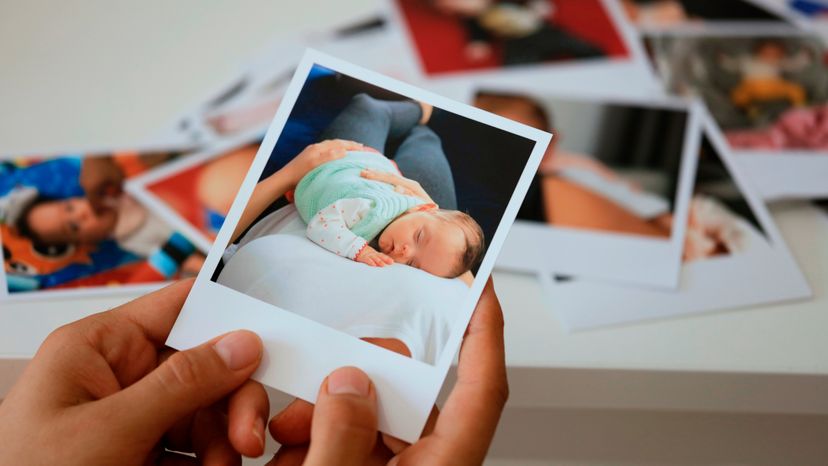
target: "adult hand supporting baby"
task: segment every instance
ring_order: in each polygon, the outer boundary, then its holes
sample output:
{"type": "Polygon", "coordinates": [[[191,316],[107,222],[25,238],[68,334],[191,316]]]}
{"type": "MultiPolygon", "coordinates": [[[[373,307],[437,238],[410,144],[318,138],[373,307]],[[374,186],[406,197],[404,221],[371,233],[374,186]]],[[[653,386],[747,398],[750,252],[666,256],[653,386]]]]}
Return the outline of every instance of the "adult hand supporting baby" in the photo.
{"type": "Polygon", "coordinates": [[[503,331],[503,315],[490,279],[469,324],[460,353],[456,383],[439,415],[435,409],[420,440],[411,445],[385,435],[377,442],[375,396],[367,378],[361,371],[351,369],[347,375],[350,386],[368,388],[360,395],[352,391],[342,396],[330,395],[330,376],[323,385],[316,407],[298,399],[272,419],[269,427],[274,438],[284,445],[268,466],[339,464],[442,465],[478,465],[483,462],[508,396],[503,331]]]}
{"type": "Polygon", "coordinates": [[[364,150],[365,146],[360,143],[352,141],[337,139],[327,140],[307,146],[304,150],[290,161],[280,171],[284,172],[294,188],[307,173],[320,165],[330,161],[336,160],[344,157],[347,151],[355,151],[364,150]]]}
{"type": "Polygon", "coordinates": [[[365,146],[357,142],[335,139],[309,145],[281,169],[259,182],[256,186],[241,217],[237,223],[230,241],[235,241],[255,220],[262,212],[276,200],[294,188],[307,173],[322,164],[334,160],[344,157],[347,151],[354,150],[364,150],[365,146]]]}
{"type": "Polygon", "coordinates": [[[417,181],[387,172],[365,169],[359,174],[364,178],[389,184],[393,186],[396,191],[402,194],[419,198],[428,203],[435,204],[431,198],[417,181]]]}
{"type": "Polygon", "coordinates": [[[240,453],[257,457],[264,452],[264,422],[269,412],[267,395],[262,386],[249,380],[262,358],[262,342],[256,335],[247,331],[231,332],[190,350],[175,352],[164,347],[164,342],[178,315],[193,282],[185,280],[109,311],[96,314],[58,329],[48,337],[0,407],[0,465],[40,464],[101,465],[194,464],[192,459],[170,451],[195,453],[199,464],[240,464],[240,453]]]}

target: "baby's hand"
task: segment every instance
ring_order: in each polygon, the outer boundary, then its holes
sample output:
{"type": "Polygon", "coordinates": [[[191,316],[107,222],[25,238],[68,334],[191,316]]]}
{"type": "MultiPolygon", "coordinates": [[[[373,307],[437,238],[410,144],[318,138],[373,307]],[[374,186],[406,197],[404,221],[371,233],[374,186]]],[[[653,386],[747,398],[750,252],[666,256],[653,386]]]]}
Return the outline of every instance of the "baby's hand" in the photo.
{"type": "Polygon", "coordinates": [[[384,267],[394,263],[393,259],[387,255],[380,252],[371,247],[366,245],[360,253],[356,256],[355,260],[373,267],[384,267]]]}

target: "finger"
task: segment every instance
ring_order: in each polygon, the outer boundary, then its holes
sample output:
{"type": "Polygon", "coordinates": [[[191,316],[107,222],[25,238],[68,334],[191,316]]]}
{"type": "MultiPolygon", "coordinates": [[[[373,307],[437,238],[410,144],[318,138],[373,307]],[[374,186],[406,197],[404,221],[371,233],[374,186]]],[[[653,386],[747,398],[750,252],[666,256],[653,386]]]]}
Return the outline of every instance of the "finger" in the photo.
{"type": "Polygon", "coordinates": [[[332,140],[338,146],[346,150],[356,150],[364,148],[364,144],[355,141],[339,139],[332,140]]]}
{"type": "Polygon", "coordinates": [[[269,414],[269,399],[263,386],[257,382],[249,380],[230,396],[228,403],[228,437],[237,451],[248,457],[259,457],[264,453],[265,439],[264,435],[265,421],[269,414]]]}
{"type": "Polygon", "coordinates": [[[337,464],[342,465],[362,465],[371,453],[376,442],[377,434],[377,417],[376,394],[372,383],[364,372],[354,367],[346,367],[334,371],[323,383],[318,396],[312,422],[311,439],[308,455],[304,464],[309,466],[337,464]]]}
{"type": "Polygon", "coordinates": [[[214,408],[199,410],[193,421],[191,437],[194,451],[200,463],[206,466],[241,465],[241,457],[231,444],[227,436],[226,422],[222,414],[214,408]]]}
{"type": "Polygon", "coordinates": [[[273,438],[282,445],[300,445],[310,443],[311,427],[311,422],[313,414],[314,406],[306,401],[297,399],[291,403],[271,420],[269,424],[269,430],[273,438]]]}
{"type": "Polygon", "coordinates": [[[117,318],[129,319],[143,329],[147,337],[159,347],[163,345],[171,329],[177,318],[189,292],[193,284],[193,279],[179,281],[159,290],[118,307],[110,312],[117,318]]]}
{"type": "Polygon", "coordinates": [[[303,464],[308,452],[308,446],[282,446],[274,457],[266,466],[299,466],[303,464]]]}
{"type": "Polygon", "coordinates": [[[361,176],[367,179],[393,184],[399,179],[392,174],[385,172],[366,169],[361,172],[361,176]]]}
{"type": "Polygon", "coordinates": [[[118,413],[126,432],[116,433],[153,443],[179,419],[204,407],[210,406],[242,385],[253,373],[261,361],[263,348],[261,340],[256,334],[249,331],[237,331],[223,335],[192,349],[176,353],[139,381],[121,391],[98,402],[106,412],[118,413]]]}
{"type": "Polygon", "coordinates": [[[397,455],[403,451],[411,445],[410,443],[404,441],[384,433],[383,432],[382,437],[383,444],[395,455],[397,455]]]}
{"type": "Polygon", "coordinates": [[[450,445],[454,453],[470,459],[470,463],[482,462],[493,436],[503,408],[508,397],[503,330],[504,325],[502,312],[491,279],[489,279],[469,324],[461,349],[458,365],[457,381],[446,402],[434,430],[434,435],[446,440],[445,445],[450,445]]]}

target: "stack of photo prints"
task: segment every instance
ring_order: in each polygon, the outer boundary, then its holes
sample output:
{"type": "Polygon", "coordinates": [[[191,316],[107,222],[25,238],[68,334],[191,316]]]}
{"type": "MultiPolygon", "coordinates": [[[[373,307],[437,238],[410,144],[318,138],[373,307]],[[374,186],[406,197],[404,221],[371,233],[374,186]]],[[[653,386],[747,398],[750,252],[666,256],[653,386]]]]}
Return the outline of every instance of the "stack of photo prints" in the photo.
{"type": "Polygon", "coordinates": [[[332,31],[309,30],[302,36],[279,38],[246,67],[140,147],[70,150],[60,154],[4,154],[0,163],[0,240],[3,246],[2,301],[120,293],[130,297],[189,275],[198,278],[167,344],[182,350],[237,327],[253,329],[264,339],[268,355],[255,378],[291,394],[313,402],[320,382],[333,368],[354,364],[372,375],[381,402],[380,429],[410,442],[419,436],[459,345],[473,309],[492,270],[535,275],[549,303],[569,331],[808,298],[811,291],[766,206],[768,200],[828,198],[828,2],[817,0],[478,0],[387,0],[375,14],[332,31]]]}

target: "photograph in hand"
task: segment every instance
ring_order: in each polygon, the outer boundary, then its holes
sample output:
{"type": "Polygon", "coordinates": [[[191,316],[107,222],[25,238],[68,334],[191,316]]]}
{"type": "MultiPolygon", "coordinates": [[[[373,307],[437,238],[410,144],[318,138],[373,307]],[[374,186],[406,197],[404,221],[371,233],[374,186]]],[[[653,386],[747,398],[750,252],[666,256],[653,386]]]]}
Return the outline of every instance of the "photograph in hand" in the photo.
{"type": "Polygon", "coordinates": [[[261,335],[272,359],[261,374],[262,381],[312,402],[319,380],[334,367],[354,364],[379,381],[378,392],[390,408],[380,424],[386,431],[406,439],[419,434],[499,250],[551,136],[543,131],[449,100],[313,51],[307,53],[234,201],[167,344],[180,349],[226,328],[251,328],[261,335]],[[225,303],[218,309],[205,303],[225,303]]]}

